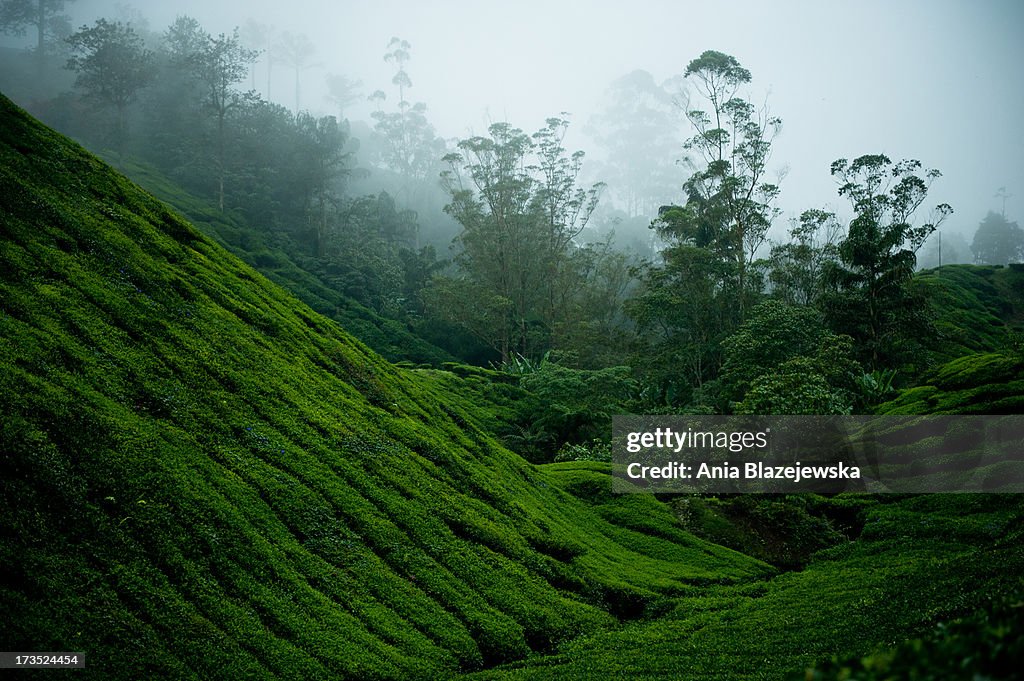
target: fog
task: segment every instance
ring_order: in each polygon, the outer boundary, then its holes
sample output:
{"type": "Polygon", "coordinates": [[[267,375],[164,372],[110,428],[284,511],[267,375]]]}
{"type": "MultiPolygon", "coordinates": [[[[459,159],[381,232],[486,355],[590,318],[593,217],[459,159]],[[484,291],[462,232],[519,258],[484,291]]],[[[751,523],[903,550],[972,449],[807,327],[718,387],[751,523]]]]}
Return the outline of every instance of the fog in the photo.
{"type": "MultiPolygon", "coordinates": [[[[235,2],[216,0],[183,0],[179,2],[138,2],[131,6],[159,33],[180,13],[195,16],[209,32],[227,32],[252,20],[308,36],[315,45],[314,65],[302,73],[301,107],[320,114],[337,111],[326,97],[326,75],[339,74],[362,82],[360,100],[345,111],[352,120],[368,119],[373,107],[365,97],[378,88],[390,92],[393,67],[382,58],[393,35],[411,43],[409,99],[426,103],[428,117],[440,134],[450,139],[484,132],[491,121],[505,121],[531,132],[549,116],[568,111],[574,120],[567,146],[600,155],[582,129],[600,105],[609,82],[635,69],[647,69],[658,83],[681,74],[688,62],[709,48],[735,56],[754,76],[746,94],[783,119],[783,130],[773,149],[772,168],[789,171],[781,185],[782,224],[807,207],[828,206],[845,213],[828,169],[834,159],[874,153],[913,158],[943,173],[930,194],[928,203],[946,201],[957,211],[942,229],[971,232],[989,209],[1001,210],[1003,201],[993,196],[1005,186],[1007,218],[1016,219],[1024,192],[1024,139],[1018,122],[1024,103],[1020,64],[1024,64],[1024,6],[1012,0],[971,3],[955,1],[881,2],[731,2],[726,9],[712,3],[635,1],[405,2],[397,0],[345,3],[307,0],[235,2]]],[[[130,16],[125,3],[80,0],[67,6],[76,27],[100,16],[130,16]]],[[[294,75],[280,64],[272,73],[270,98],[294,109],[294,75]]],[[[258,62],[253,81],[266,97],[266,62],[258,62]]],[[[678,159],[684,153],[678,144],[664,153],[678,159]]],[[[681,199],[665,195],[664,203],[681,199]]]]}

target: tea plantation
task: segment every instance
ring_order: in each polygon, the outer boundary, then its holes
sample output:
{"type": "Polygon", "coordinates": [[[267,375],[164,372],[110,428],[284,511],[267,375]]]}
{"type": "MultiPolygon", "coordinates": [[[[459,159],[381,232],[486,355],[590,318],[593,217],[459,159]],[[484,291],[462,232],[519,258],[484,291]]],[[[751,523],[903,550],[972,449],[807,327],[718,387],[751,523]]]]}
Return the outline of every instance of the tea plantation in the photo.
{"type": "MultiPolygon", "coordinates": [[[[742,550],[749,534],[727,549],[706,526],[686,525],[670,501],[642,495],[610,496],[607,465],[584,461],[534,466],[503,447],[491,431],[501,407],[455,373],[394,366],[90,154],[0,98],[0,649],[86,652],[85,679],[436,679],[468,674],[473,678],[803,678],[805,667],[841,660],[899,646],[908,637],[928,637],[939,623],[974,616],[1022,593],[1024,506],[1015,496],[823,499],[806,513],[843,528],[799,570],[783,570],[742,550]],[[846,513],[856,519],[852,531],[834,520],[846,513]]],[[[908,391],[888,406],[892,411],[1020,408],[1020,361],[1007,354],[973,356],[937,370],[931,390],[908,391]]]]}

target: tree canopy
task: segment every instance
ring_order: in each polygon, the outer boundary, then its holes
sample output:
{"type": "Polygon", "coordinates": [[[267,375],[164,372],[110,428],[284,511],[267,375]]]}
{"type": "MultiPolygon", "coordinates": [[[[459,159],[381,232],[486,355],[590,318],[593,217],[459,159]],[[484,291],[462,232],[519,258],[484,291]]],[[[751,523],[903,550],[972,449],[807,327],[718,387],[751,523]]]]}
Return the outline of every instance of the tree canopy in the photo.
{"type": "Polygon", "coordinates": [[[1003,215],[990,211],[978,226],[971,244],[971,249],[976,263],[981,264],[1003,265],[1016,262],[1024,262],[1024,232],[1016,222],[1010,222],[1003,215]]]}

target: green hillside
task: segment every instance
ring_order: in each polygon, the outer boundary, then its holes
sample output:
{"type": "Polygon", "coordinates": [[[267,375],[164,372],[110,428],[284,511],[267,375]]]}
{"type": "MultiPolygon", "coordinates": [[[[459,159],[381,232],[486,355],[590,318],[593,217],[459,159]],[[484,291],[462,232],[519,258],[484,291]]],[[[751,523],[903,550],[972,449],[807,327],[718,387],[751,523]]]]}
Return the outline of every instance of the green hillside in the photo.
{"type": "Polygon", "coordinates": [[[640,613],[648,602],[698,583],[744,583],[772,574],[766,564],[692,537],[666,539],[608,522],[553,484],[548,475],[503,449],[480,427],[473,407],[423,374],[395,369],[339,328],[274,285],[81,148],[46,129],[4,99],[0,129],[0,250],[0,405],[5,476],[0,484],[2,532],[0,595],[6,649],[88,649],[91,669],[100,678],[426,677],[513,660],[640,613]]]}
{"type": "Polygon", "coordinates": [[[918,273],[913,283],[929,300],[938,337],[931,349],[934,362],[940,364],[971,353],[996,351],[1005,349],[1012,333],[1024,333],[1024,265],[996,266],[949,265],[918,273]]]}
{"type": "Polygon", "coordinates": [[[479,678],[803,678],[803,668],[834,656],[862,655],[932,631],[941,622],[989,609],[992,600],[1024,592],[1024,503],[1009,495],[820,500],[816,518],[856,515],[854,527],[798,570],[784,571],[690,532],[671,503],[648,495],[610,496],[607,464],[574,461],[535,467],[501,446],[492,433],[503,403],[475,404],[487,391],[450,372],[397,368],[74,143],[40,125],[5,99],[0,99],[0,538],[0,647],[6,650],[87,651],[86,677],[103,679],[446,678],[466,673],[479,678]]]}
{"type": "Polygon", "coordinates": [[[274,243],[274,236],[262,232],[245,223],[244,219],[231,213],[223,213],[214,206],[190,194],[164,177],[152,167],[125,161],[121,170],[135,182],[178,211],[203,233],[211,237],[269,279],[289,291],[314,310],[338,322],[349,332],[376,352],[392,362],[405,361],[435,365],[454,360],[452,356],[417,336],[399,322],[385,318],[341,293],[295,261],[284,249],[274,243]]]}
{"type": "MultiPolygon", "coordinates": [[[[864,532],[858,540],[819,553],[816,560],[802,572],[784,574],[771,582],[733,587],[695,588],[675,599],[657,619],[632,623],[617,631],[603,632],[567,643],[556,654],[474,675],[480,679],[594,679],[617,678],[670,679],[806,679],[804,669],[835,657],[861,656],[892,644],[934,631],[937,625],[979,611],[985,612],[1011,595],[1024,593],[1024,533],[1020,520],[1024,508],[1019,500],[999,495],[931,495],[875,507],[866,514],[864,532]]],[[[1015,665],[998,674],[973,678],[1017,679],[1015,665]]],[[[961,658],[961,670],[979,670],[977,659],[961,658]]],[[[972,678],[966,677],[895,676],[879,678],[972,678]]],[[[836,673],[813,678],[857,679],[836,673]]],[[[1018,607],[1014,619],[1017,628],[1024,615],[1018,607]]]]}
{"type": "Polygon", "coordinates": [[[918,385],[903,391],[893,400],[879,406],[876,412],[886,414],[1020,414],[1024,408],[1024,354],[1009,351],[971,354],[949,361],[925,377],[918,385]]]}

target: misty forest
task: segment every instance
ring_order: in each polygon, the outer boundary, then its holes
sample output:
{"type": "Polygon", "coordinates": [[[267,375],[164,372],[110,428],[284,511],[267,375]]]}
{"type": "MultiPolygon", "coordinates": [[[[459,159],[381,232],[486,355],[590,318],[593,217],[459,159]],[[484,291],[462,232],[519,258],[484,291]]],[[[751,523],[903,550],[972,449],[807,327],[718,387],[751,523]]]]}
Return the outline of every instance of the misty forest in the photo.
{"type": "MultiPolygon", "coordinates": [[[[918,91],[858,92],[847,124],[787,105],[786,79],[797,77],[807,102],[829,104],[843,86],[779,69],[747,43],[798,41],[768,33],[750,41],[689,39],[662,46],[664,73],[637,67],[627,42],[615,47],[617,71],[587,73],[588,99],[547,97],[546,77],[576,93],[574,66],[528,62],[530,43],[549,39],[545,28],[515,38],[523,54],[462,53],[462,71],[442,72],[430,60],[433,36],[392,2],[389,16],[297,4],[289,23],[240,2],[153,7],[70,0],[1,0],[0,5],[0,600],[0,651],[84,651],[86,675],[100,679],[403,679],[468,678],[1012,679],[1024,658],[1024,499],[1014,494],[612,494],[613,415],[1011,415],[1024,413],[1024,232],[1019,225],[1021,137],[1018,127],[1000,129],[981,155],[989,175],[954,154],[1002,101],[984,101],[968,121],[931,106],[901,108],[918,91]],[[371,47],[344,59],[316,34],[319,10],[371,47]],[[520,92],[489,59],[526,73],[537,93],[520,92]],[[471,98],[475,91],[512,93],[504,112],[471,98]]],[[[1024,29],[1017,6],[909,3],[924,15],[1008,12],[1007,26],[1024,29]]],[[[896,73],[907,56],[896,45],[884,66],[862,54],[839,57],[896,73]]],[[[655,24],[670,5],[618,3],[655,24]]],[[[1020,101],[1021,81],[1004,63],[1006,102],[1020,101]]],[[[492,29],[505,15],[483,2],[492,29]]]]}

